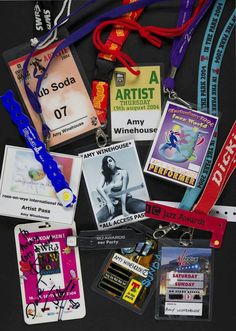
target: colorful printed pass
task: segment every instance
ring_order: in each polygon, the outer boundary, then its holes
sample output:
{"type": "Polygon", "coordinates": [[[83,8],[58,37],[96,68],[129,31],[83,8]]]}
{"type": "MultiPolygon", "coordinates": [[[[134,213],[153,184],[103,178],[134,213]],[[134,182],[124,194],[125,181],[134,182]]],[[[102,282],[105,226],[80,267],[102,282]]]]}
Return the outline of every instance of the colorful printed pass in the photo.
{"type": "Polygon", "coordinates": [[[113,141],[122,141],[132,139],[139,141],[154,139],[161,116],[162,103],[161,96],[161,67],[158,65],[152,66],[146,66],[135,67],[141,72],[139,76],[135,76],[129,72],[127,68],[123,67],[116,68],[114,72],[110,87],[110,98],[111,120],[111,136],[113,141]]]}
{"type": "Polygon", "coordinates": [[[154,141],[145,166],[144,171],[149,174],[177,183],[190,187],[195,187],[202,165],[214,132],[218,119],[218,118],[201,112],[192,110],[178,104],[171,102],[167,102],[156,137],[154,141]]]}
{"type": "MultiPolygon", "coordinates": [[[[64,208],[57,198],[56,193],[50,181],[45,174],[40,163],[35,159],[33,151],[30,149],[6,145],[5,150],[0,183],[0,214],[7,216],[21,218],[26,220],[43,221],[71,224],[74,219],[75,210],[76,206],[68,208],[64,208]]],[[[51,153],[75,195],[78,195],[80,181],[82,169],[82,159],[77,156],[68,155],[55,153],[51,153]]]]}
{"type": "Polygon", "coordinates": [[[99,230],[103,230],[127,224],[145,219],[145,202],[149,197],[134,141],[129,141],[90,151],[80,154],[83,159],[83,173],[95,217],[96,224],[99,230]]]}
{"type": "Polygon", "coordinates": [[[67,320],[82,318],[85,316],[85,306],[80,261],[78,248],[69,248],[66,244],[66,236],[76,235],[75,228],[75,223],[71,226],[63,225],[55,225],[42,222],[32,224],[20,224],[15,227],[15,237],[22,299],[24,319],[27,324],[34,324],[67,320]]]}
{"type": "Polygon", "coordinates": [[[101,270],[97,278],[93,284],[93,289],[97,292],[126,307],[133,310],[139,314],[143,313],[145,308],[149,301],[155,287],[155,282],[160,264],[160,258],[158,254],[157,242],[151,237],[153,236],[147,234],[144,242],[141,242],[132,247],[114,250],[109,256],[101,270]]]}
{"type": "Polygon", "coordinates": [[[199,247],[194,248],[162,246],[160,254],[161,260],[161,264],[159,274],[159,284],[157,290],[156,315],[156,319],[189,319],[206,320],[210,319],[211,311],[211,299],[212,259],[212,249],[199,247]]]}
{"type": "MultiPolygon", "coordinates": [[[[54,59],[50,66],[45,78],[42,83],[41,89],[38,96],[42,109],[43,115],[47,124],[51,131],[51,135],[49,147],[58,145],[95,129],[100,126],[96,113],[92,105],[85,83],[86,78],[84,74],[82,75],[82,69],[77,58],[76,61],[69,46],[60,52],[54,59]]],[[[42,127],[41,122],[38,116],[34,111],[26,95],[23,82],[23,65],[27,55],[16,58],[7,54],[14,52],[11,50],[4,55],[7,59],[8,65],[22,97],[23,101],[37,131],[42,140],[42,127]]],[[[37,79],[45,69],[55,49],[61,41],[58,41],[43,49],[35,52],[33,57],[30,62],[27,75],[27,83],[31,90],[35,91],[37,79]]]]}

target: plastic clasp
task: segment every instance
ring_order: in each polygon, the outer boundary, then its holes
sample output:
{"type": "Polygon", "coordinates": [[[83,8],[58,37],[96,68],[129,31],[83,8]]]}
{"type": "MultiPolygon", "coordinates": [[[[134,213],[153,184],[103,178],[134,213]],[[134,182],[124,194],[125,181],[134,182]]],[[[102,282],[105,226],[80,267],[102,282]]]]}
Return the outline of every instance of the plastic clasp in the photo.
{"type": "Polygon", "coordinates": [[[96,67],[95,71],[94,80],[102,81],[110,83],[115,66],[115,63],[111,61],[106,60],[101,58],[97,58],[96,63],[96,67]]]}
{"type": "Polygon", "coordinates": [[[76,201],[76,199],[73,193],[69,188],[66,188],[56,193],[57,197],[61,203],[62,203],[63,207],[71,207],[76,201]]]}

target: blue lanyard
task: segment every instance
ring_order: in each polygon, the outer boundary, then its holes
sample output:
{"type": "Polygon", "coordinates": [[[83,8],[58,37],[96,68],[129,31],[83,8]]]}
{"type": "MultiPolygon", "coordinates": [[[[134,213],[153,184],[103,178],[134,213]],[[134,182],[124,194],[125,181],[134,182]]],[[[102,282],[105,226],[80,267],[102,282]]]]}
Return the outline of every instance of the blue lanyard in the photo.
{"type": "Polygon", "coordinates": [[[25,139],[28,146],[33,150],[36,160],[41,163],[42,166],[45,173],[51,182],[56,192],[57,197],[64,207],[71,207],[76,201],[76,197],[73,193],[71,189],[65,179],[57,164],[52,157],[47,151],[44,143],[40,140],[38,135],[36,131],[30,124],[29,118],[23,113],[21,106],[14,98],[13,92],[9,89],[1,98],[3,105],[9,113],[13,122],[17,125],[19,132],[25,139]]]}
{"type": "Polygon", "coordinates": [[[95,2],[97,0],[89,0],[83,4],[72,13],[61,20],[44,36],[40,39],[38,43],[33,49],[25,61],[23,67],[23,76],[25,91],[30,103],[34,110],[40,117],[42,124],[42,128],[43,136],[46,141],[50,135],[50,130],[45,121],[43,117],[41,106],[37,97],[39,93],[41,86],[43,80],[53,59],[63,48],[67,47],[76,42],[80,40],[87,35],[100,23],[105,20],[110,20],[116,18],[125,14],[126,13],[140,9],[161,1],[167,1],[165,0],[142,0],[115,8],[105,13],[98,16],[94,19],[90,21],[74,32],[57,46],[52,55],[43,73],[39,76],[37,82],[36,89],[34,92],[28,87],[26,79],[27,75],[27,71],[30,60],[37,49],[37,46],[41,44],[54,30],[62,24],[70,17],[75,15],[83,9],[89,5],[95,2]]]}
{"type": "MultiPolygon", "coordinates": [[[[225,0],[217,0],[208,24],[201,51],[198,82],[198,109],[206,112],[207,108],[208,82],[207,84],[208,61],[213,42],[213,38],[225,4],[225,0]]],[[[224,54],[226,48],[232,32],[235,26],[235,10],[229,19],[222,32],[214,52],[211,68],[210,75],[209,107],[209,112],[211,115],[218,116],[218,94],[219,74],[224,54]]],[[[214,157],[217,140],[217,133],[213,137],[205,159],[195,188],[193,189],[189,188],[187,189],[181,202],[179,208],[187,210],[191,210],[194,204],[201,192],[206,182],[210,172],[214,157]]]]}
{"type": "MultiPolygon", "coordinates": [[[[203,41],[200,55],[198,81],[198,109],[204,112],[207,112],[208,94],[209,93],[209,112],[211,115],[218,116],[218,93],[219,73],[226,47],[236,23],[235,10],[228,20],[221,34],[215,49],[211,66],[210,77],[209,92],[208,91],[208,81],[207,79],[209,58],[213,43],[214,36],[221,16],[223,11],[226,0],[217,0],[211,14],[203,41]]],[[[216,132],[212,139],[206,156],[195,188],[187,188],[182,200],[179,205],[179,209],[191,210],[205,185],[210,172],[214,157],[217,140],[217,132],[216,132]]],[[[180,244],[187,246],[192,243],[193,229],[189,227],[180,237],[180,244]]],[[[158,230],[163,236],[172,229],[175,230],[179,228],[179,225],[171,224],[166,227],[166,229],[158,230]]]]}

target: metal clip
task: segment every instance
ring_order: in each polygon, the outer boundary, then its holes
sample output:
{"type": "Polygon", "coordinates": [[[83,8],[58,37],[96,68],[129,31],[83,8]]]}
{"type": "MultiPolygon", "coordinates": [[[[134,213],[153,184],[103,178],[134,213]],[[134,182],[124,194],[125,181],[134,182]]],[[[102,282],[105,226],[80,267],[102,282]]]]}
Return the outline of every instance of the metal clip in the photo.
{"type": "Polygon", "coordinates": [[[189,247],[187,246],[192,246],[193,242],[193,240],[194,228],[187,228],[181,235],[179,239],[179,244],[182,246],[189,247]]]}
{"type": "Polygon", "coordinates": [[[107,141],[108,141],[107,137],[108,137],[101,127],[97,129],[96,134],[96,142],[99,148],[104,147],[107,145],[107,141]]]}
{"type": "Polygon", "coordinates": [[[178,93],[173,90],[169,90],[168,88],[165,88],[163,89],[165,94],[168,94],[169,99],[172,100],[177,100],[181,103],[186,106],[190,109],[192,109],[192,108],[191,104],[186,101],[178,96],[177,94],[178,93]]]}
{"type": "Polygon", "coordinates": [[[171,231],[171,230],[175,230],[174,231],[178,229],[179,227],[178,225],[174,224],[170,224],[166,226],[159,225],[158,229],[156,229],[153,233],[153,237],[154,239],[158,239],[167,236],[165,235],[171,231]]]}

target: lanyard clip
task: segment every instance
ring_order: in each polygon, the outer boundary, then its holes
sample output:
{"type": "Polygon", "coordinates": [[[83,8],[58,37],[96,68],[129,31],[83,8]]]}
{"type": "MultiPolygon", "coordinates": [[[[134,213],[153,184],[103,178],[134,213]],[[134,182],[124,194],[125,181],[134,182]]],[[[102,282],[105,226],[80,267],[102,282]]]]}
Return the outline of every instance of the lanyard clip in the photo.
{"type": "Polygon", "coordinates": [[[96,134],[96,141],[97,145],[99,148],[104,147],[106,146],[108,141],[107,137],[108,137],[101,127],[97,129],[96,134]]]}
{"type": "Polygon", "coordinates": [[[166,234],[173,230],[175,231],[176,230],[180,227],[179,226],[175,224],[170,224],[166,226],[159,225],[159,227],[154,231],[153,236],[154,239],[158,239],[166,236],[166,234]]]}
{"type": "Polygon", "coordinates": [[[193,242],[193,240],[194,228],[190,228],[190,227],[186,229],[181,235],[179,239],[179,242],[180,246],[186,246],[184,247],[192,246],[193,242]]]}
{"type": "Polygon", "coordinates": [[[187,108],[192,109],[192,108],[191,104],[186,101],[178,96],[177,92],[173,91],[175,90],[171,90],[168,88],[164,87],[164,93],[168,94],[169,99],[175,101],[173,100],[177,100],[185,106],[187,106],[187,108]]]}

